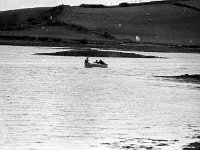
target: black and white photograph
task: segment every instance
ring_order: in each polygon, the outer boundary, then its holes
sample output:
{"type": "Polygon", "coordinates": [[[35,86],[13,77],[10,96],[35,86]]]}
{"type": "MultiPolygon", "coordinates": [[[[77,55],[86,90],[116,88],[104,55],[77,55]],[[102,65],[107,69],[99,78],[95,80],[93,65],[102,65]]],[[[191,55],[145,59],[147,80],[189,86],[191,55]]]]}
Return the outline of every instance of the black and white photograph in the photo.
{"type": "Polygon", "coordinates": [[[0,150],[200,150],[200,0],[0,0],[0,150]]]}

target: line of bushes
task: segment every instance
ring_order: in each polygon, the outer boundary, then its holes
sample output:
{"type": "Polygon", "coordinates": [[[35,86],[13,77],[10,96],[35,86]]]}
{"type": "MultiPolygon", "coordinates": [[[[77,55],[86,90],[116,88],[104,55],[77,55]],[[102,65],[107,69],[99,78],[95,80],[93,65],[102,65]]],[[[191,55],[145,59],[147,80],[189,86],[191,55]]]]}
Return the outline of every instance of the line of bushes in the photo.
{"type": "Polygon", "coordinates": [[[149,2],[135,3],[131,3],[123,2],[118,5],[112,6],[107,6],[100,4],[82,4],[78,7],[89,8],[109,8],[122,7],[126,7],[141,6],[146,5],[161,4],[172,4],[181,0],[166,0],[164,1],[153,1],[149,2]]]}
{"type": "Polygon", "coordinates": [[[139,6],[152,5],[156,4],[154,5],[168,4],[174,4],[172,3],[176,2],[176,0],[174,1],[169,1],[165,0],[167,1],[153,1],[149,2],[135,3],[130,3],[124,2],[119,4],[117,7],[128,7],[139,6]]]}
{"type": "Polygon", "coordinates": [[[101,4],[82,4],[78,7],[87,8],[104,8],[109,7],[101,4]]]}
{"type": "Polygon", "coordinates": [[[50,14],[54,16],[61,15],[63,12],[65,8],[65,5],[62,4],[62,5],[57,6],[50,9],[49,12],[50,14]]]}

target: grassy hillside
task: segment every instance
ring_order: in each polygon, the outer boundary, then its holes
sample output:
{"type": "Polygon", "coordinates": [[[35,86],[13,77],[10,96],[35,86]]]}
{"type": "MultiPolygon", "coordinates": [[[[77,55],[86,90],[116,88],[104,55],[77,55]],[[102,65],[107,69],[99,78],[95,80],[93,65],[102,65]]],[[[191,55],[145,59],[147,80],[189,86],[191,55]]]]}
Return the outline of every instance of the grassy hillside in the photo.
{"type": "Polygon", "coordinates": [[[135,37],[139,35],[141,42],[181,44],[188,45],[200,45],[200,13],[199,9],[200,3],[198,0],[192,0],[188,1],[184,0],[159,2],[148,3],[137,5],[131,5],[131,7],[117,7],[119,6],[100,8],[76,7],[72,7],[63,5],[51,8],[38,8],[7,11],[0,12],[0,35],[10,36],[14,35],[27,36],[36,36],[66,39],[84,39],[102,41],[131,41],[135,42],[135,37]]]}
{"type": "Polygon", "coordinates": [[[194,10],[181,7],[178,6],[174,8],[172,5],[166,4],[160,5],[152,5],[132,7],[112,8],[103,8],[105,9],[97,8],[96,9],[90,8],[74,8],[70,10],[65,10],[63,15],[60,19],[64,22],[69,22],[74,24],[78,24],[92,30],[99,31],[107,31],[115,36],[120,39],[128,39],[135,40],[136,35],[140,36],[142,41],[158,42],[165,43],[199,43],[200,31],[198,26],[200,23],[199,16],[200,18],[200,12],[194,10]]]}

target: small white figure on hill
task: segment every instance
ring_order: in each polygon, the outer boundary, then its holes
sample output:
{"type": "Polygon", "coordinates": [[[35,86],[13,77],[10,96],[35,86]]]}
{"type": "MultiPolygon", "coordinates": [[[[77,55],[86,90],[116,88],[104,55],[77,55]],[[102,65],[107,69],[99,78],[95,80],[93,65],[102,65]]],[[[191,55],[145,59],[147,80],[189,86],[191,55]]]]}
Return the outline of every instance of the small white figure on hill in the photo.
{"type": "Polygon", "coordinates": [[[138,36],[136,36],[136,41],[139,42],[140,42],[140,37],[138,36]]]}
{"type": "Polygon", "coordinates": [[[85,59],[85,63],[89,63],[89,59],[88,57],[85,59]]]}

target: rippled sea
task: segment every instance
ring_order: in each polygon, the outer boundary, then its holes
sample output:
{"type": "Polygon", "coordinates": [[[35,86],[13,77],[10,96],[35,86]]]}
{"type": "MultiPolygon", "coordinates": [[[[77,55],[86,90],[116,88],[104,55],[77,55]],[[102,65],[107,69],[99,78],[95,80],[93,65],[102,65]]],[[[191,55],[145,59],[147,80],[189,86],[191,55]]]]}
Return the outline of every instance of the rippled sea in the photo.
{"type": "MultiPolygon", "coordinates": [[[[148,53],[136,52],[140,54],[159,56],[164,58],[151,59],[135,58],[101,58],[110,65],[108,68],[84,68],[84,57],[45,56],[31,55],[38,52],[54,52],[60,50],[51,48],[39,47],[0,46],[0,149],[3,150],[108,150],[125,150],[129,149],[140,150],[152,149],[153,150],[181,150],[185,145],[200,140],[197,138],[200,134],[200,85],[196,83],[171,81],[156,77],[157,76],[191,74],[200,74],[200,54],[156,53],[148,53]]],[[[90,58],[90,61],[94,61],[99,58],[90,58]]]]}

